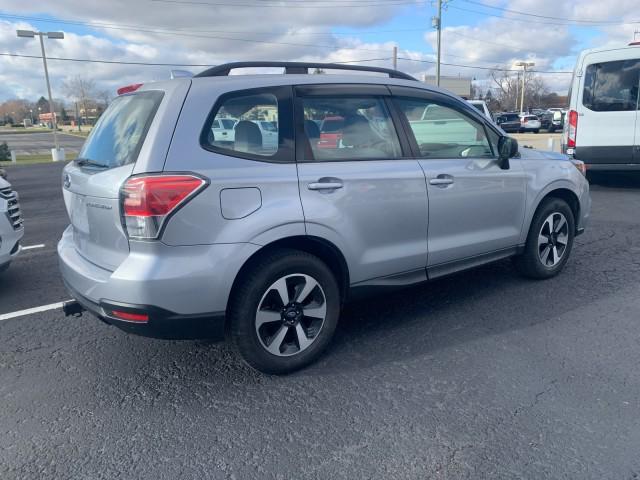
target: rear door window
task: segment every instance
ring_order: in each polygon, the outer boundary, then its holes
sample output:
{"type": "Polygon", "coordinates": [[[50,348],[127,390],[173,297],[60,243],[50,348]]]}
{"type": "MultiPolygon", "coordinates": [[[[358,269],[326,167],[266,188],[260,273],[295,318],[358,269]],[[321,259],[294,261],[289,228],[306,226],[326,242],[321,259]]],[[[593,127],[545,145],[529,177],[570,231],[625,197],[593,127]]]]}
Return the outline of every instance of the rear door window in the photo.
{"type": "Polygon", "coordinates": [[[638,101],[638,92],[640,69],[640,60],[621,60],[619,61],[605,62],[589,65],[586,69],[583,96],[583,105],[590,110],[602,112],[621,111],[633,111],[637,109],[638,101]]]}
{"type": "Polygon", "coordinates": [[[163,93],[159,91],[144,91],[133,94],[116,97],[99,119],[83,146],[79,154],[78,160],[85,160],[94,165],[112,168],[135,163],[149,128],[163,97],[163,93]]]}
{"type": "Polygon", "coordinates": [[[301,98],[304,115],[304,130],[309,142],[312,157],[304,160],[323,161],[394,159],[402,156],[399,140],[390,115],[386,107],[383,97],[367,96],[341,96],[337,97],[325,96],[301,98]]]}

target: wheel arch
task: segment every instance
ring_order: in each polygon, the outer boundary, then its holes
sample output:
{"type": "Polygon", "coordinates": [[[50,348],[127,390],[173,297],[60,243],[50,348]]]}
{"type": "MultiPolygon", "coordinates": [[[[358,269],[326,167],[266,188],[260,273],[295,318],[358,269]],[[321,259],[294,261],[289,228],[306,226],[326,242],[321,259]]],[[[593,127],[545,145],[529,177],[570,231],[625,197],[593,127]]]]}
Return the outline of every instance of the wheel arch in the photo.
{"type": "Polygon", "coordinates": [[[555,198],[563,200],[568,204],[571,209],[574,216],[574,226],[577,232],[580,216],[580,203],[578,195],[572,190],[564,186],[556,186],[541,195],[537,202],[530,219],[529,220],[529,228],[531,228],[531,223],[536,213],[544,202],[546,200],[550,198],[555,198]]]}
{"type": "MultiPolygon", "coordinates": [[[[339,283],[342,304],[345,301],[348,293],[350,281],[348,265],[344,256],[340,250],[331,242],[319,237],[304,235],[299,235],[279,239],[265,245],[250,256],[244,263],[236,275],[231,288],[229,298],[231,298],[236,290],[239,283],[244,275],[256,264],[259,259],[275,250],[287,248],[306,252],[316,256],[326,263],[331,270],[336,273],[336,279],[339,283]]],[[[229,301],[227,301],[227,308],[228,310],[229,301]]]]}

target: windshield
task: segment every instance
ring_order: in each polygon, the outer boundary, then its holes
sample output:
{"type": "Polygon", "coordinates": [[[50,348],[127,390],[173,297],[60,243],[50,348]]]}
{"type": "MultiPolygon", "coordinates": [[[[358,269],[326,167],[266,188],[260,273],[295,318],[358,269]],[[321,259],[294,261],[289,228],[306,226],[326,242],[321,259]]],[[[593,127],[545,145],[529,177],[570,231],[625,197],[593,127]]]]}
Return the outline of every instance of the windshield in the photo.
{"type": "Polygon", "coordinates": [[[483,113],[484,113],[484,109],[482,104],[476,103],[471,103],[476,109],[483,113]]]}
{"type": "Polygon", "coordinates": [[[163,92],[149,91],[117,97],[102,115],[84,144],[78,158],[86,164],[114,168],[135,162],[149,127],[163,96],[163,92]]]}

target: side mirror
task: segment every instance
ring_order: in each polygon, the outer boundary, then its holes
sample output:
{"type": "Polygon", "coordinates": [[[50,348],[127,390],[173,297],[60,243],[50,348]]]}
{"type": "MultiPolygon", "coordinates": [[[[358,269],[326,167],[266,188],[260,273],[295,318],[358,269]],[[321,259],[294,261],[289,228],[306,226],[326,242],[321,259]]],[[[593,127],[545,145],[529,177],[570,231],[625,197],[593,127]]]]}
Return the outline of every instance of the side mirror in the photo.
{"type": "Polygon", "coordinates": [[[499,140],[498,145],[498,152],[499,164],[500,168],[505,170],[510,168],[509,159],[517,155],[518,151],[518,144],[517,140],[511,137],[506,136],[502,136],[499,140]]]}

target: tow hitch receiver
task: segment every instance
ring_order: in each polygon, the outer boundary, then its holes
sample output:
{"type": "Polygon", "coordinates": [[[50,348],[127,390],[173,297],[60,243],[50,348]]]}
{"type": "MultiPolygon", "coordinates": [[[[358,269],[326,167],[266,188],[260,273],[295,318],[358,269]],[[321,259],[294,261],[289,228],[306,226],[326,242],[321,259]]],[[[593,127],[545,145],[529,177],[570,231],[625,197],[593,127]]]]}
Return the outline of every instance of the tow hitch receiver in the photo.
{"type": "Polygon", "coordinates": [[[63,303],[62,309],[66,317],[71,316],[80,317],[85,310],[86,309],[75,300],[71,300],[63,303]]]}

